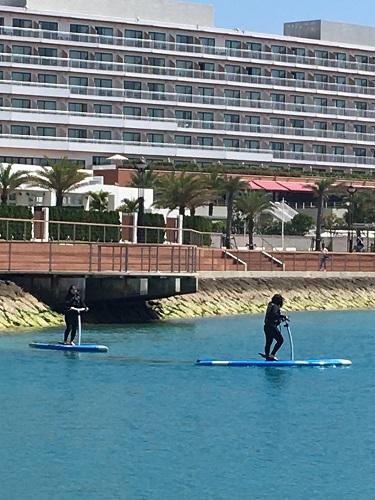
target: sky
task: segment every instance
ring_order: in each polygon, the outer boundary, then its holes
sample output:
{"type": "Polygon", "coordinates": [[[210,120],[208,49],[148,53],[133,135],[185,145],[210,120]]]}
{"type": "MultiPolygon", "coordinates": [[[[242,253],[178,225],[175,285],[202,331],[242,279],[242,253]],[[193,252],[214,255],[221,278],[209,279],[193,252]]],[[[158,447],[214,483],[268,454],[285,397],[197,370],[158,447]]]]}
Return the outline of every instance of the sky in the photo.
{"type": "Polygon", "coordinates": [[[217,27],[240,28],[249,31],[264,33],[282,34],[284,22],[303,20],[321,19],[335,21],[341,21],[358,24],[375,26],[375,0],[188,0],[197,3],[207,3],[215,6],[216,16],[216,23],[217,27]]]}

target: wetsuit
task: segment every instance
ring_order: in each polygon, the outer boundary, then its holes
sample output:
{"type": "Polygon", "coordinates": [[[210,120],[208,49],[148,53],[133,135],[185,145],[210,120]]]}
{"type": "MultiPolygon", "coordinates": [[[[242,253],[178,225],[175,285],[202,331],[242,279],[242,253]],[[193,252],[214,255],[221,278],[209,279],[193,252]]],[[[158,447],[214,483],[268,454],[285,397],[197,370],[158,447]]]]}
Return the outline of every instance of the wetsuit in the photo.
{"type": "Polygon", "coordinates": [[[65,312],[65,318],[66,328],[64,334],[64,343],[68,342],[69,333],[70,335],[71,343],[74,340],[78,326],[78,312],[70,309],[71,307],[80,308],[85,308],[86,306],[82,300],[78,292],[74,294],[68,293],[65,300],[66,311],[65,312]]]}
{"type": "Polygon", "coordinates": [[[265,318],[264,328],[265,338],[266,336],[265,353],[266,357],[269,357],[271,347],[273,340],[276,340],[276,343],[272,351],[272,356],[274,356],[283,344],[284,340],[279,328],[281,322],[286,319],[286,316],[282,315],[280,311],[280,307],[276,304],[271,301],[268,305],[265,318]]]}

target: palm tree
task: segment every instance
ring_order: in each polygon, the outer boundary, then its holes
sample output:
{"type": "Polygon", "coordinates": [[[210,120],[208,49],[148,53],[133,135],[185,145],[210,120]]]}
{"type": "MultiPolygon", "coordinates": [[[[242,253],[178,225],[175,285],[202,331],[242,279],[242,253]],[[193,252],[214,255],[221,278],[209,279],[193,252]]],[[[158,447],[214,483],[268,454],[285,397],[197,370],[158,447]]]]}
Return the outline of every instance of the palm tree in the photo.
{"type": "Polygon", "coordinates": [[[174,172],[170,174],[158,177],[155,182],[155,201],[154,205],[158,208],[166,208],[173,210],[178,208],[180,215],[185,215],[185,211],[188,207],[193,215],[196,207],[202,206],[208,202],[210,194],[206,181],[203,177],[183,172],[178,175],[174,172]]]}
{"type": "Polygon", "coordinates": [[[324,219],[323,224],[325,229],[329,231],[330,237],[329,250],[333,252],[333,237],[341,225],[342,228],[345,224],[345,221],[334,214],[328,214],[324,219]]]}
{"type": "Polygon", "coordinates": [[[209,216],[213,216],[213,209],[214,203],[217,199],[219,197],[223,194],[223,183],[224,177],[220,174],[216,172],[212,172],[207,178],[207,185],[211,193],[209,204],[209,216]]]}
{"type": "Polygon", "coordinates": [[[1,166],[0,169],[0,188],[1,192],[0,196],[2,205],[6,205],[8,200],[9,193],[13,191],[23,184],[27,182],[29,178],[29,172],[22,170],[14,171],[12,174],[12,165],[5,166],[7,167],[1,166]]]}
{"type": "Polygon", "coordinates": [[[123,204],[117,209],[120,213],[121,212],[129,214],[132,214],[138,211],[139,203],[139,199],[133,200],[126,198],[122,200],[123,204]]]}
{"type": "Polygon", "coordinates": [[[89,192],[90,198],[91,196],[90,205],[90,210],[94,211],[103,212],[108,211],[108,204],[109,200],[108,199],[109,193],[104,191],[101,191],[97,192],[89,192]]]}
{"type": "Polygon", "coordinates": [[[138,170],[133,173],[131,178],[130,181],[130,185],[131,187],[142,188],[152,188],[154,184],[156,177],[151,168],[142,172],[138,170]]]}
{"type": "Polygon", "coordinates": [[[249,244],[249,250],[253,250],[254,248],[253,238],[256,220],[259,215],[266,209],[270,207],[270,201],[269,197],[265,192],[255,191],[248,191],[245,193],[236,200],[235,205],[236,210],[244,217],[247,223],[248,228],[249,244]]]}
{"type": "Polygon", "coordinates": [[[225,247],[229,250],[231,246],[230,241],[232,230],[233,212],[234,206],[234,202],[239,192],[244,190],[247,188],[248,184],[239,177],[224,177],[221,185],[221,189],[223,193],[225,193],[226,198],[227,214],[226,226],[225,247]]]}
{"type": "Polygon", "coordinates": [[[90,175],[87,173],[82,171],[80,166],[74,163],[64,156],[58,162],[54,163],[48,162],[47,166],[40,167],[40,171],[35,174],[30,176],[29,181],[31,185],[37,186],[47,190],[56,192],[56,207],[62,207],[63,203],[63,198],[65,194],[79,187],[90,184],[88,182],[84,182],[90,175]]]}
{"type": "Polygon", "coordinates": [[[322,225],[323,211],[324,201],[328,199],[333,187],[333,183],[331,179],[322,179],[314,185],[313,188],[314,193],[317,199],[317,213],[316,226],[315,249],[316,251],[320,251],[321,247],[321,231],[322,225]]]}

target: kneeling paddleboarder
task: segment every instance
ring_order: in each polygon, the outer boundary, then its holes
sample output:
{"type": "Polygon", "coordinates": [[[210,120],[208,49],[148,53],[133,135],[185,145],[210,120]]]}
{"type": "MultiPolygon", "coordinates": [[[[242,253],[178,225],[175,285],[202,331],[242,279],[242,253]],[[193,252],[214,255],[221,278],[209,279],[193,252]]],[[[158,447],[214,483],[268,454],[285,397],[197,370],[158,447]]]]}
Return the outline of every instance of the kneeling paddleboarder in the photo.
{"type": "Polygon", "coordinates": [[[265,338],[266,336],[265,350],[264,354],[260,354],[268,361],[277,361],[276,354],[283,344],[284,340],[279,327],[280,323],[287,320],[286,316],[282,315],[280,310],[283,305],[284,299],[280,294],[275,294],[268,305],[265,317],[264,328],[265,338]],[[271,346],[274,339],[276,342],[270,354],[271,346]]]}

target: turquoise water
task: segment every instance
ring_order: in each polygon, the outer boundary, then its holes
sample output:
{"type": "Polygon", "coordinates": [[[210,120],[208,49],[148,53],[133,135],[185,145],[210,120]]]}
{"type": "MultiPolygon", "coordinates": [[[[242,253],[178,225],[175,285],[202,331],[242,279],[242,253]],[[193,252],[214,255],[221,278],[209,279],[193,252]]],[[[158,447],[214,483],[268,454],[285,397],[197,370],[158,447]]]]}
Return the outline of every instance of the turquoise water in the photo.
{"type": "Polygon", "coordinates": [[[87,328],[84,341],[104,343],[110,347],[109,354],[73,354],[37,351],[28,348],[28,342],[34,340],[51,341],[57,338],[59,330],[0,336],[1,423],[0,428],[1,500],[106,499],[144,500],[207,499],[368,499],[374,497],[375,449],[374,419],[375,405],[374,334],[375,312],[326,312],[293,314],[292,326],[297,358],[320,357],[346,357],[352,359],[353,367],[324,369],[304,368],[196,368],[191,362],[198,358],[235,358],[254,357],[263,346],[262,320],[260,316],[212,319],[123,327],[87,328]]]}

